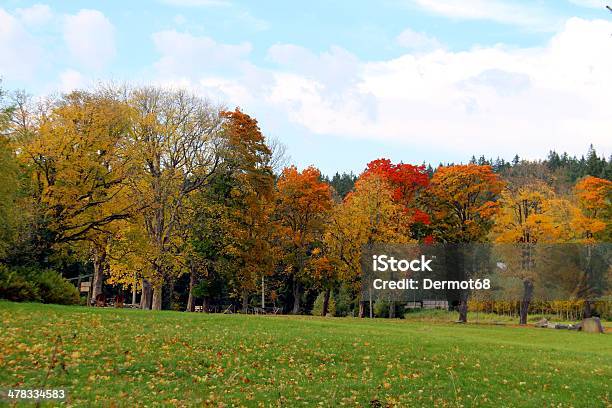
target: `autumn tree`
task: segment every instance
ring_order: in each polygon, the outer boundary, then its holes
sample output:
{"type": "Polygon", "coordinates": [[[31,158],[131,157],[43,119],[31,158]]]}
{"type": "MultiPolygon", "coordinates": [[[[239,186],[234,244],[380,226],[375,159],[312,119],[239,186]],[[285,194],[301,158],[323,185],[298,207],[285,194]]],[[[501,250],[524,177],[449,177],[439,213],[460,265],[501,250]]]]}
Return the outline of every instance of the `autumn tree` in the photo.
{"type": "Polygon", "coordinates": [[[92,251],[92,262],[94,266],[94,296],[101,291],[102,275],[107,266],[105,254],[107,237],[115,222],[128,218],[133,203],[126,199],[125,180],[130,170],[130,158],[125,149],[130,121],[130,110],[127,105],[99,92],[73,92],[54,102],[49,107],[36,113],[35,129],[24,125],[14,131],[19,145],[19,157],[32,176],[32,197],[49,233],[46,241],[52,245],[85,243],[92,251]]]}
{"type": "Polygon", "coordinates": [[[592,240],[609,238],[612,233],[612,182],[607,180],[591,176],[587,176],[578,182],[573,190],[579,207],[582,211],[582,216],[575,221],[581,225],[579,229],[583,231],[585,240],[592,240]]]}
{"type": "MultiPolygon", "coordinates": [[[[493,220],[497,207],[495,200],[502,190],[504,183],[489,165],[467,164],[469,165],[455,165],[438,168],[431,179],[429,187],[423,198],[423,202],[431,219],[431,233],[437,242],[449,244],[447,251],[450,259],[456,260],[460,265],[448,265],[460,279],[465,273],[460,261],[460,256],[452,256],[453,248],[464,243],[473,243],[485,241],[489,231],[493,224],[493,220]]],[[[467,322],[467,291],[461,291],[458,302],[459,320],[463,322],[467,322]]],[[[459,255],[459,249],[455,255],[459,255]]]]}
{"type": "Polygon", "coordinates": [[[53,221],[54,242],[68,242],[84,239],[90,231],[101,228],[115,220],[126,218],[126,208],[110,209],[123,189],[123,181],[127,173],[126,157],[120,153],[129,125],[129,113],[123,104],[90,93],[75,92],[64,97],[49,113],[40,117],[40,125],[36,133],[24,143],[20,155],[33,169],[33,176],[38,189],[39,199],[45,206],[48,218],[53,221]],[[102,206],[110,211],[99,211],[102,206]]]}
{"type": "Polygon", "coordinates": [[[285,270],[292,282],[293,303],[293,314],[299,313],[303,282],[305,278],[304,273],[309,262],[311,253],[317,243],[322,240],[326,218],[332,205],[330,186],[321,181],[321,175],[318,169],[309,167],[300,172],[296,167],[292,166],[284,169],[277,183],[277,194],[275,210],[275,216],[278,221],[278,235],[283,249],[285,270]]]}
{"type": "Polygon", "coordinates": [[[598,289],[593,289],[592,281],[597,279],[593,256],[593,243],[598,242],[608,242],[612,232],[612,181],[591,176],[587,176],[578,182],[574,189],[574,193],[579,211],[573,211],[575,215],[572,220],[572,228],[578,235],[578,242],[586,244],[587,260],[584,270],[579,279],[579,286],[577,290],[577,295],[585,300],[583,311],[584,317],[591,317],[591,297],[600,294],[598,289]]]}
{"type": "MultiPolygon", "coordinates": [[[[411,225],[429,223],[429,216],[420,209],[416,199],[424,189],[429,185],[429,177],[426,169],[424,165],[417,166],[403,163],[394,164],[388,159],[379,159],[369,162],[362,176],[365,177],[372,174],[377,175],[383,179],[391,190],[391,197],[394,201],[402,206],[404,211],[408,217],[411,225]]],[[[411,227],[410,232],[414,238],[424,238],[424,236],[418,234],[419,229],[411,227]]]]}
{"type": "Polygon", "coordinates": [[[207,191],[198,197],[202,204],[195,210],[197,227],[192,234],[193,242],[204,256],[210,259],[209,249],[211,245],[216,246],[224,265],[218,268],[225,270],[234,289],[242,300],[243,309],[247,309],[249,296],[256,288],[257,283],[272,271],[271,225],[270,218],[272,212],[274,179],[272,171],[272,152],[258,126],[257,121],[237,108],[233,111],[225,111],[220,114],[223,120],[222,135],[227,141],[226,147],[221,153],[223,161],[207,191]],[[218,231],[214,237],[207,233],[216,229],[215,224],[223,224],[222,231],[218,231]],[[211,218],[203,215],[207,212],[215,212],[219,215],[211,218]]]}
{"type": "Polygon", "coordinates": [[[129,221],[122,222],[116,232],[108,243],[107,252],[105,253],[108,264],[108,283],[126,288],[131,288],[133,293],[142,289],[142,278],[149,275],[150,265],[148,261],[148,255],[153,253],[153,250],[149,248],[150,243],[147,237],[141,213],[137,212],[130,217],[129,221]]]}
{"type": "MultiPolygon", "coordinates": [[[[325,236],[325,241],[329,252],[330,258],[334,264],[342,281],[347,282],[354,292],[360,291],[361,283],[361,263],[362,249],[364,245],[372,245],[377,242],[398,243],[409,242],[410,217],[406,213],[403,206],[395,200],[393,188],[384,176],[377,172],[371,172],[365,171],[356,182],[354,191],[348,194],[342,203],[336,205],[333,209],[325,236]]],[[[359,317],[365,317],[366,299],[359,299],[359,317]]]]}
{"type": "Polygon", "coordinates": [[[506,257],[506,274],[521,280],[523,284],[523,293],[520,305],[519,324],[523,325],[527,323],[528,310],[533,296],[534,286],[537,275],[534,263],[535,243],[544,243],[557,242],[562,239],[553,211],[556,197],[553,191],[543,183],[535,181],[518,187],[509,187],[504,189],[498,202],[499,210],[495,217],[495,224],[492,232],[493,238],[496,243],[513,245],[502,245],[497,248],[505,252],[506,257]]]}
{"type": "Polygon", "coordinates": [[[183,272],[175,269],[173,259],[176,254],[171,250],[180,236],[176,233],[182,209],[189,196],[204,186],[211,178],[220,163],[219,151],[222,147],[220,111],[201,98],[191,95],[184,91],[170,91],[157,88],[138,88],[129,92],[128,101],[135,114],[131,124],[130,134],[134,157],[138,160],[137,171],[129,180],[132,198],[142,210],[142,220],[148,241],[146,257],[149,267],[143,278],[141,304],[143,308],[162,309],[162,286],[169,278],[183,272]]]}

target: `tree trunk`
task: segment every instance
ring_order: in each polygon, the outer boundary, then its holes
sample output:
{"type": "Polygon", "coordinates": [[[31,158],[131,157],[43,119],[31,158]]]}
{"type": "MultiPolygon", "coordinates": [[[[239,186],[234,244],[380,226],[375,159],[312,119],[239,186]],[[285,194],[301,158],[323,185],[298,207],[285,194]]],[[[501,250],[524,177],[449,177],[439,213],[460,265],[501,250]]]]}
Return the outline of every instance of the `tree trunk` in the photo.
{"type": "Polygon", "coordinates": [[[293,307],[292,314],[299,314],[300,310],[301,287],[300,283],[296,280],[294,280],[293,289],[294,303],[293,307]]]}
{"type": "Polygon", "coordinates": [[[161,310],[162,308],[162,296],[163,292],[162,287],[160,284],[159,286],[155,286],[153,289],[153,293],[151,309],[154,310],[161,310]]]}
{"type": "Polygon", "coordinates": [[[585,300],[583,306],[583,319],[592,317],[592,311],[591,304],[589,300],[585,300]]]}
{"type": "Polygon", "coordinates": [[[248,313],[248,309],[249,299],[248,291],[243,289],[242,294],[242,309],[243,313],[248,313]]]}
{"type": "Polygon", "coordinates": [[[364,300],[360,300],[359,303],[359,318],[365,318],[366,307],[366,303],[364,300]]]}
{"type": "Polygon", "coordinates": [[[461,300],[458,308],[459,316],[459,322],[463,323],[467,323],[467,302],[463,300],[461,300]]]}
{"type": "Polygon", "coordinates": [[[327,316],[329,307],[330,293],[330,289],[326,289],[325,293],[324,291],[324,296],[322,310],[322,316],[327,316]]]}
{"type": "Polygon", "coordinates": [[[134,275],[134,283],[132,286],[132,301],[131,303],[133,307],[136,303],[136,285],[137,277],[135,272],[134,275]]]}
{"type": "Polygon", "coordinates": [[[395,303],[394,301],[390,301],[389,304],[389,318],[395,318],[395,303]]]}
{"type": "Polygon", "coordinates": [[[186,311],[189,312],[194,312],[195,308],[195,300],[193,294],[193,288],[195,285],[195,272],[192,270],[190,274],[189,291],[187,304],[186,311]]]}
{"type": "Polygon", "coordinates": [[[103,287],[104,274],[106,267],[106,260],[107,256],[105,249],[96,247],[94,247],[93,262],[94,271],[92,287],[92,292],[91,299],[95,302],[97,296],[102,293],[103,287]]]}
{"type": "Polygon", "coordinates": [[[144,279],[142,281],[142,287],[140,307],[147,310],[151,309],[152,303],[152,288],[151,284],[148,280],[144,279]]]}
{"type": "Polygon", "coordinates": [[[203,300],[203,310],[201,310],[205,313],[207,313],[209,309],[209,297],[207,296],[205,296],[203,300]]]}
{"type": "Polygon", "coordinates": [[[519,325],[526,325],[527,323],[528,312],[533,293],[533,282],[526,278],[523,282],[524,290],[523,294],[523,298],[520,304],[520,316],[519,325]]]}
{"type": "Polygon", "coordinates": [[[458,306],[459,318],[459,322],[463,323],[467,323],[468,307],[468,291],[463,289],[460,295],[460,301],[458,306]]]}
{"type": "MultiPolygon", "coordinates": [[[[592,245],[587,245],[587,254],[586,258],[587,265],[586,270],[584,274],[584,289],[583,293],[585,298],[589,296],[589,290],[591,285],[589,284],[590,278],[592,275],[592,249],[593,249],[592,245]]],[[[592,318],[592,310],[590,301],[586,298],[583,305],[583,318],[592,318]]]]}

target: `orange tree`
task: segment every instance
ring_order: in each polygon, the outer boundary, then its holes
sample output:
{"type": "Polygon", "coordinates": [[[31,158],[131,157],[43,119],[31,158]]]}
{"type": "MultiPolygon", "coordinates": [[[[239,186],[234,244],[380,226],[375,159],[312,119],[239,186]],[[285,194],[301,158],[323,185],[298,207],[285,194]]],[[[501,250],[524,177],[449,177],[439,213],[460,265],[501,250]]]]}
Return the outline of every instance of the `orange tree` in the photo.
{"type": "Polygon", "coordinates": [[[592,245],[596,242],[609,242],[612,235],[612,181],[591,176],[587,176],[578,182],[573,190],[577,203],[578,209],[574,212],[575,216],[572,220],[572,229],[577,235],[578,241],[587,244],[586,249],[587,253],[586,257],[587,263],[586,269],[578,278],[577,295],[585,300],[583,309],[584,317],[591,317],[591,298],[601,294],[601,284],[596,282],[603,280],[601,268],[597,268],[592,245]]]}
{"type": "MultiPolygon", "coordinates": [[[[430,230],[432,235],[436,241],[451,244],[459,244],[481,242],[487,239],[487,235],[493,224],[493,218],[497,209],[496,199],[504,187],[504,183],[489,165],[482,165],[469,164],[463,165],[440,166],[435,172],[423,197],[423,204],[427,209],[431,219],[430,230]]],[[[467,292],[463,291],[459,295],[458,303],[459,321],[467,322],[467,292]]],[[[459,277],[463,277],[464,272],[459,258],[449,253],[448,260],[455,259],[459,264],[451,265],[459,277]]],[[[447,249],[452,252],[453,245],[447,249]]]]}
{"type": "Polygon", "coordinates": [[[271,167],[272,154],[254,118],[237,109],[232,112],[222,112],[222,117],[225,118],[224,130],[229,142],[229,151],[224,154],[226,176],[231,178],[231,189],[226,204],[226,212],[224,216],[227,220],[228,244],[225,248],[225,253],[233,265],[234,274],[231,278],[234,288],[242,299],[243,310],[247,308],[249,296],[255,289],[258,281],[271,273],[274,259],[270,241],[272,231],[270,221],[272,211],[274,178],[271,167]]]}
{"type": "Polygon", "coordinates": [[[277,221],[277,235],[283,254],[283,261],[286,273],[292,281],[293,307],[293,314],[300,313],[300,302],[302,294],[302,286],[307,277],[305,272],[312,269],[307,267],[312,260],[313,250],[321,244],[326,220],[332,205],[331,191],[329,185],[321,181],[321,175],[318,169],[309,167],[300,172],[294,165],[284,169],[277,183],[276,196],[275,216],[277,221]]]}
{"type": "Polygon", "coordinates": [[[423,232],[427,230],[420,226],[429,224],[429,218],[427,214],[418,208],[416,200],[420,194],[429,185],[429,179],[424,165],[417,166],[403,163],[394,164],[388,159],[376,159],[369,163],[361,177],[362,178],[372,175],[377,175],[386,182],[391,192],[391,196],[392,200],[402,206],[404,212],[411,227],[408,231],[412,238],[424,238],[425,236],[423,232]]]}
{"type": "Polygon", "coordinates": [[[587,176],[578,182],[573,190],[579,207],[582,212],[582,217],[577,218],[576,221],[584,232],[584,239],[591,240],[609,241],[612,234],[612,181],[591,176],[587,176]]]}

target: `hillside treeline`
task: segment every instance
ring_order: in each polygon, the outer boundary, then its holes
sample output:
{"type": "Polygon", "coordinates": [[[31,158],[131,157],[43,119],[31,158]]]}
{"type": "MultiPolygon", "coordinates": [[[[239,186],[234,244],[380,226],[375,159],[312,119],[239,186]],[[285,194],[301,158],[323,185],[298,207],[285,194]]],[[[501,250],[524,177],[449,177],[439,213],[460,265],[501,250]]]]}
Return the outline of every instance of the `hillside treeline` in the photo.
{"type": "MultiPolygon", "coordinates": [[[[193,311],[196,306],[247,309],[253,306],[277,307],[287,313],[315,313],[365,316],[367,302],[359,298],[361,246],[378,242],[442,242],[446,243],[499,242],[530,244],[540,242],[611,242],[611,163],[590,148],[586,158],[578,159],[553,152],[543,161],[473,159],[469,164],[413,165],[379,158],[367,164],[361,175],[337,174],[328,179],[313,166],[300,170],[288,164],[282,144],[264,137],[255,119],[239,109],[227,110],[186,92],[147,87],[139,88],[103,88],[92,91],[79,91],[33,103],[23,93],[4,94],[0,127],[0,296],[14,299],[53,301],[42,289],[53,285],[36,278],[54,271],[66,278],[93,274],[92,297],[135,293],[142,309],[172,309],[193,311]]],[[[456,307],[462,320],[467,319],[467,299],[456,307]]],[[[531,278],[524,270],[516,275],[527,284],[531,278]]]]}

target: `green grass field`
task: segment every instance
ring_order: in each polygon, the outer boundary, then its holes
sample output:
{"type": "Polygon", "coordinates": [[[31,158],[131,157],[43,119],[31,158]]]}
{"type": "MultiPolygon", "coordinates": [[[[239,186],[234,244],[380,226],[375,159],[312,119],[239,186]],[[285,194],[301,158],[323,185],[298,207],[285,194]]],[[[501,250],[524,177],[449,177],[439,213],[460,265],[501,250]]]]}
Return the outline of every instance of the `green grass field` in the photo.
{"type": "Polygon", "coordinates": [[[585,407],[611,406],[612,336],[556,330],[479,325],[337,318],[189,314],[177,312],[155,312],[0,302],[0,388],[64,388],[69,396],[65,404],[73,406],[363,406],[437,406],[470,407],[474,406],[585,407]],[[58,362],[52,363],[54,353],[58,362]]]}

